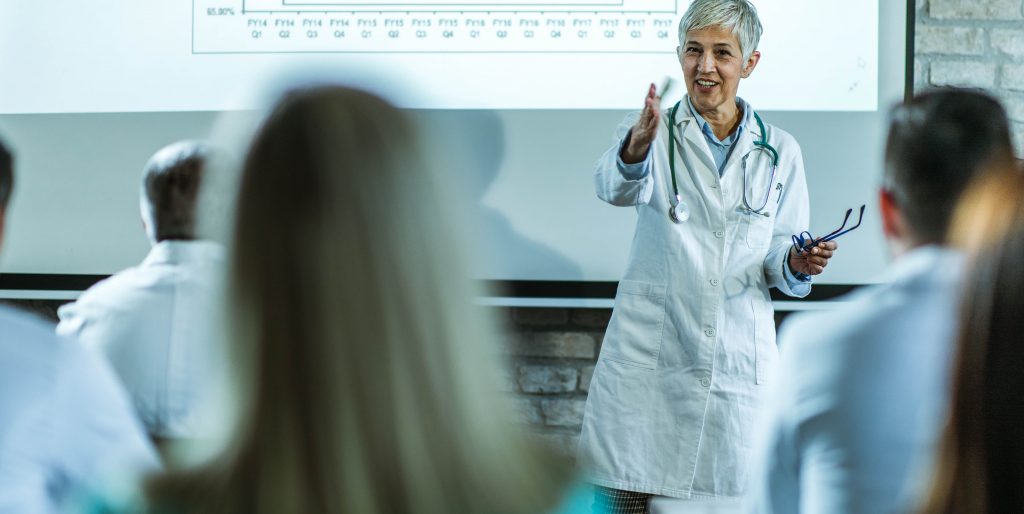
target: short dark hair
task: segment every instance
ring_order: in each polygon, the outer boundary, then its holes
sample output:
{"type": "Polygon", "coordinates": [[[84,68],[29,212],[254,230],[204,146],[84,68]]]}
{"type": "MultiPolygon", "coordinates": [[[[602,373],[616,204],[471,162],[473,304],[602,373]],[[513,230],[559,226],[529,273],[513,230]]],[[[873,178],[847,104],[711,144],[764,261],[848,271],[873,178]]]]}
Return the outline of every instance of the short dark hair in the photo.
{"type": "Polygon", "coordinates": [[[1013,161],[1013,145],[1006,113],[998,101],[980,90],[953,88],[943,88],[920,93],[906,103],[894,107],[890,115],[890,122],[885,154],[885,186],[891,193],[915,235],[922,244],[944,243],[953,212],[960,195],[980,172],[992,166],[1013,161]]]}
{"type": "Polygon", "coordinates": [[[13,187],[13,156],[9,150],[5,147],[2,140],[0,140],[0,212],[5,210],[11,195],[13,187]]]}
{"type": "Polygon", "coordinates": [[[197,201],[203,173],[211,155],[211,148],[201,142],[185,141],[172,144],[158,151],[145,166],[143,175],[142,192],[150,208],[151,220],[154,226],[151,228],[156,241],[171,240],[190,240],[195,238],[197,201]]]}

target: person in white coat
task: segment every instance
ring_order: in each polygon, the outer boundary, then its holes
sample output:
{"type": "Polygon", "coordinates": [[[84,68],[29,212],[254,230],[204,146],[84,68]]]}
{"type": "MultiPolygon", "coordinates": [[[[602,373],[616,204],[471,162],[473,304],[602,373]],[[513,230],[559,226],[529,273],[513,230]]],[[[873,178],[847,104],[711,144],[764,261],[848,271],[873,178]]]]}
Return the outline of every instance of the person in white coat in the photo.
{"type": "Polygon", "coordinates": [[[768,288],[775,287],[789,296],[803,297],[810,292],[810,276],[820,274],[838,246],[830,241],[801,254],[792,249],[791,236],[808,229],[808,197],[800,148],[791,135],[762,121],[751,105],[736,96],[740,80],[751,75],[761,55],[755,50],[762,30],[755,8],[747,0],[696,0],[680,20],[678,54],[688,94],[680,103],[664,110],[652,84],[642,113],[628,117],[618,128],[613,145],[597,164],[594,178],[598,197],[612,205],[635,207],[638,218],[627,268],[619,283],[612,316],[590,388],[580,443],[580,455],[590,482],[599,486],[596,507],[615,512],[645,512],[651,495],[689,499],[736,498],[744,494],[755,419],[777,358],[774,316],[768,288]]]}
{"type": "Polygon", "coordinates": [[[141,264],[120,272],[90,288],[78,300],[59,309],[58,333],[75,337],[107,358],[130,393],[139,416],[156,441],[193,437],[203,430],[201,402],[208,392],[213,346],[212,317],[215,312],[214,293],[224,256],[220,244],[196,239],[197,197],[212,150],[203,143],[185,141],[170,145],[157,152],[144,167],[140,206],[145,229],[153,247],[141,264]]]}
{"type": "MultiPolygon", "coordinates": [[[[159,469],[157,456],[135,417],[126,394],[105,362],[73,340],[57,337],[44,321],[6,306],[0,306],[0,513],[40,513],[62,512],[80,497],[98,489],[131,483],[136,475],[159,469]]],[[[13,183],[13,158],[0,143],[0,244],[3,236],[5,212],[13,183]]]]}
{"type": "Polygon", "coordinates": [[[782,354],[780,372],[788,378],[774,386],[769,398],[765,437],[758,454],[751,494],[750,512],[784,514],[864,514],[913,512],[920,495],[925,492],[947,408],[962,263],[958,253],[946,247],[946,233],[961,193],[990,166],[1012,168],[1013,149],[1007,115],[996,100],[979,92],[967,90],[937,90],[923,93],[892,111],[886,150],[884,179],[879,198],[881,224],[895,261],[880,284],[854,293],[843,306],[832,311],[794,316],[784,323],[780,336],[782,354]],[[807,337],[825,327],[829,337],[807,337]]]}

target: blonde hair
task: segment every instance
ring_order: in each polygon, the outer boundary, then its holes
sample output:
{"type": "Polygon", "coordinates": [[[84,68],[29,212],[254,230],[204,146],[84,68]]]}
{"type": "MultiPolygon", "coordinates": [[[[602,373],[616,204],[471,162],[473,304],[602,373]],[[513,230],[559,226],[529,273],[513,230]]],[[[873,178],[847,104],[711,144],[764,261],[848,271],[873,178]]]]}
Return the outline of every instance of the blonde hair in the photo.
{"type": "Polygon", "coordinates": [[[289,92],[278,104],[253,141],[241,177],[228,289],[233,329],[230,352],[237,373],[240,413],[231,446],[205,467],[153,481],[150,491],[153,505],[196,512],[241,513],[525,513],[549,510],[559,497],[563,482],[559,466],[529,445],[507,413],[507,399],[497,391],[498,367],[492,327],[483,309],[475,305],[447,195],[452,185],[438,181],[413,124],[404,114],[373,94],[340,87],[320,87],[289,92]]]}
{"type": "Polygon", "coordinates": [[[1024,349],[1020,345],[1020,334],[1024,329],[1024,321],[1020,314],[1024,306],[1024,272],[1019,265],[1024,257],[1024,172],[1009,167],[998,167],[984,174],[968,189],[956,211],[950,237],[952,243],[967,252],[968,263],[961,303],[960,324],[953,380],[950,418],[939,444],[938,458],[929,493],[918,513],[925,514],[1020,512],[1024,507],[1024,498],[1019,493],[1020,482],[1024,477],[1024,462],[1019,461],[1024,448],[1018,437],[1024,426],[1019,414],[1024,405],[1020,395],[1020,370],[1024,363],[1024,349]]]}

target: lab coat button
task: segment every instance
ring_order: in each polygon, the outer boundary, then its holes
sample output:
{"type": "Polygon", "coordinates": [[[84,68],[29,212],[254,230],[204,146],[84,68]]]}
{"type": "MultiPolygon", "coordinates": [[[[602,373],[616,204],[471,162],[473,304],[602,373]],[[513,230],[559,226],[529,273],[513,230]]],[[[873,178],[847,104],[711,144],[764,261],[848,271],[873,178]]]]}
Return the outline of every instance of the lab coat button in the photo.
{"type": "Polygon", "coordinates": [[[724,231],[716,231],[715,230],[714,235],[716,238],[720,238],[724,237],[724,231]]]}
{"type": "Polygon", "coordinates": [[[707,337],[714,337],[715,335],[715,329],[711,328],[707,328],[704,332],[707,337]]]}
{"type": "Polygon", "coordinates": [[[717,279],[712,279],[709,281],[711,285],[717,287],[720,283],[721,282],[717,279]]]}
{"type": "Polygon", "coordinates": [[[711,382],[709,378],[705,377],[700,379],[700,384],[704,387],[709,387],[711,382]]]}

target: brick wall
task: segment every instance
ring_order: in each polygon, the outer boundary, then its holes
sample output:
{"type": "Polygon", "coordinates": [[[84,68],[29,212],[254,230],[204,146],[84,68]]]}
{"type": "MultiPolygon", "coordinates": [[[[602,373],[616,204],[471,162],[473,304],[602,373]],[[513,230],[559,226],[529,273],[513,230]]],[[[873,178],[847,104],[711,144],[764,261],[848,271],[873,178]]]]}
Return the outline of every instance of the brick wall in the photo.
{"type": "Polygon", "coordinates": [[[915,89],[946,85],[979,87],[990,91],[1002,100],[1010,116],[1013,127],[1018,157],[1024,158],[1024,0],[918,0],[915,39],[915,89]]]}
{"type": "Polygon", "coordinates": [[[605,330],[611,315],[611,309],[514,308],[503,310],[502,317],[507,323],[506,351],[509,357],[510,368],[503,382],[504,388],[515,395],[515,403],[524,421],[531,426],[533,432],[561,453],[573,455],[580,430],[587,393],[605,330]]]}

